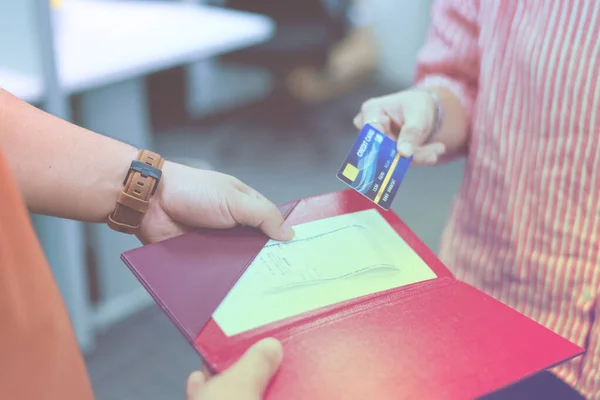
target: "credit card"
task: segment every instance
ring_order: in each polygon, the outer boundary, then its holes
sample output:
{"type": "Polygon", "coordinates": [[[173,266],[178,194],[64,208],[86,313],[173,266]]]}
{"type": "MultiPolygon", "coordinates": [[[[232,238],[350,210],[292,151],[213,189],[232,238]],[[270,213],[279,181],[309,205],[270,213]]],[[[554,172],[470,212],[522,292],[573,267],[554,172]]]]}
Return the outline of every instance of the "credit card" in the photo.
{"type": "Polygon", "coordinates": [[[385,210],[389,209],[397,193],[399,187],[409,167],[413,157],[405,158],[396,151],[396,142],[368,124],[363,127],[337,175],[339,179],[366,197],[385,210]]]}

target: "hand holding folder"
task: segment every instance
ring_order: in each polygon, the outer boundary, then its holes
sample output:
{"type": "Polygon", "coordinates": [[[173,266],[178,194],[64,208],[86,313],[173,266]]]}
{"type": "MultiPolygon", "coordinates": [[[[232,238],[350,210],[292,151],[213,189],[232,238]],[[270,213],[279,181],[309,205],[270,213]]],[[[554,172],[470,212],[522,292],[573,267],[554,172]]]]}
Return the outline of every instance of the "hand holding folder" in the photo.
{"type": "Polygon", "coordinates": [[[226,371],[215,376],[210,377],[204,373],[197,371],[189,376],[186,389],[188,400],[220,400],[225,399],[248,400],[255,400],[262,399],[265,391],[280,365],[283,358],[283,350],[280,343],[273,339],[265,339],[256,343],[247,350],[240,360],[226,371]]]}
{"type": "Polygon", "coordinates": [[[254,343],[263,337],[275,337],[284,344],[284,361],[266,393],[266,399],[462,399],[482,396],[577,355],[583,350],[526,317],[470,286],[458,281],[393,212],[380,210],[360,194],[349,190],[301,200],[279,207],[289,224],[296,226],[296,239],[285,245],[271,241],[257,230],[241,227],[225,231],[198,231],[124,253],[122,258],[211,369],[219,373],[231,365],[254,343]]]}

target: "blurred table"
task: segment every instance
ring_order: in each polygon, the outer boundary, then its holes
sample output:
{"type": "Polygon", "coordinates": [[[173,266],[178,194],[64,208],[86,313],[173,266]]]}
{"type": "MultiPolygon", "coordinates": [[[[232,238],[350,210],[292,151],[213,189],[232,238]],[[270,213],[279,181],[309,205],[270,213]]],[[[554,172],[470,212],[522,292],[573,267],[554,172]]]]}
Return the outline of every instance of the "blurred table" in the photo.
{"type": "MultiPolygon", "coordinates": [[[[89,0],[68,0],[52,14],[59,88],[63,95],[80,95],[79,123],[87,128],[129,143],[140,148],[152,148],[152,134],[149,122],[144,80],[145,75],[169,68],[212,58],[224,53],[264,42],[273,35],[274,25],[271,20],[264,16],[207,6],[178,2],[164,2],[89,0]]],[[[58,245],[45,246],[60,255],[61,264],[59,270],[66,275],[58,279],[69,284],[65,291],[74,294],[66,298],[75,316],[89,313],[87,334],[84,328],[78,330],[78,339],[84,349],[91,343],[90,334],[95,327],[108,325],[133,313],[151,300],[144,290],[119,260],[119,253],[140,245],[136,238],[116,233],[104,226],[92,225],[89,230],[102,298],[100,305],[94,309],[84,302],[88,299],[84,260],[76,262],[86,252],[65,240],[58,245]]],[[[43,102],[46,94],[41,78],[0,68],[0,86],[31,103],[43,102]]],[[[76,228],[61,220],[44,221],[44,235],[59,231],[63,237],[76,236],[76,228]]],[[[41,237],[51,243],[53,239],[41,237]]]]}
{"type": "MultiPolygon", "coordinates": [[[[54,12],[55,42],[60,83],[65,93],[70,94],[87,91],[145,75],[161,70],[207,58],[263,42],[271,37],[274,27],[272,21],[264,16],[193,4],[133,1],[119,1],[71,0],[54,12]]],[[[43,85],[39,78],[32,74],[26,74],[6,69],[0,69],[0,82],[4,88],[30,102],[39,101],[43,95],[43,85]]]]}
{"type": "Polygon", "coordinates": [[[259,43],[268,39],[273,31],[273,23],[265,16],[236,12],[220,8],[182,3],[82,0],[66,3],[63,8],[56,11],[56,42],[60,80],[66,91],[72,94],[155,72],[160,70],[206,58],[259,43]]]}
{"type": "Polygon", "coordinates": [[[55,11],[55,36],[58,70],[60,85],[66,94],[82,93],[82,122],[86,127],[142,147],[147,147],[151,145],[146,106],[143,76],[154,72],[204,59],[265,41],[272,35],[273,27],[271,20],[263,16],[218,8],[184,3],[163,2],[71,0],[55,11]]]}

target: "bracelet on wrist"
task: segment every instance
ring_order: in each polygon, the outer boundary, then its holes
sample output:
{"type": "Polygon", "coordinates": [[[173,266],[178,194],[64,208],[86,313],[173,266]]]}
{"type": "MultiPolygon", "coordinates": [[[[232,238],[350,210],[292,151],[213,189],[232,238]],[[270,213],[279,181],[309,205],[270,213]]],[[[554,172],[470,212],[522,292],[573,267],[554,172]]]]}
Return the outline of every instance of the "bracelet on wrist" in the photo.
{"type": "Polygon", "coordinates": [[[434,111],[434,120],[431,128],[427,136],[426,142],[430,140],[438,133],[441,128],[444,114],[444,110],[441,102],[438,95],[434,90],[426,89],[419,90],[429,95],[432,99],[434,103],[435,110],[434,111]]]}

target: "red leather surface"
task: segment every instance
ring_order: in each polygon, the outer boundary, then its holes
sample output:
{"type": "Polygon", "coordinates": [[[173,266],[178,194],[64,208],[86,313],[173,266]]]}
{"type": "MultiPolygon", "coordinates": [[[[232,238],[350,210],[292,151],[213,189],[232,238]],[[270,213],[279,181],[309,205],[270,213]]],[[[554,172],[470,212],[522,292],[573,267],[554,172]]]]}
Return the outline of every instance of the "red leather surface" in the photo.
{"type": "MultiPolygon", "coordinates": [[[[463,399],[476,397],[497,389],[581,353],[581,349],[527,318],[471,287],[457,281],[435,256],[400,220],[393,212],[377,209],[407,243],[428,263],[439,278],[337,304],[227,338],[210,317],[232,286],[267,241],[258,231],[244,228],[227,231],[200,231],[126,253],[122,257],[158,303],[215,371],[220,371],[232,364],[253,343],[261,337],[278,337],[284,344],[285,355],[283,365],[267,392],[267,399],[463,399]]],[[[376,207],[352,189],[303,200],[281,208],[290,224],[296,224],[376,207]]]]}
{"type": "MultiPolygon", "coordinates": [[[[400,219],[393,211],[386,211],[377,207],[370,201],[353,190],[346,190],[308,198],[298,201],[294,208],[287,217],[288,223],[295,225],[335,216],[371,209],[376,209],[390,225],[413,249],[429,266],[439,278],[452,277],[451,273],[441,262],[400,219]]],[[[211,318],[201,334],[201,341],[205,343],[223,343],[228,346],[227,340],[222,331],[211,318]]],[[[334,305],[327,308],[308,313],[303,316],[318,315],[326,310],[344,308],[359,301],[385,295],[388,291],[334,305]]],[[[299,316],[285,321],[269,325],[268,329],[297,320],[299,316]]],[[[415,284],[400,289],[405,290],[413,290],[413,286],[428,285],[429,281],[415,284]]],[[[238,337],[242,339],[249,334],[243,334],[238,337]]]]}
{"type": "Polygon", "coordinates": [[[262,337],[277,337],[284,344],[284,362],[268,390],[266,399],[308,399],[312,400],[351,399],[471,399],[494,391],[581,353],[582,349],[488,296],[465,284],[450,278],[441,278],[415,285],[403,290],[393,290],[379,296],[371,296],[346,307],[331,307],[327,311],[267,327],[227,339],[212,332],[214,325],[208,325],[195,342],[196,347],[215,370],[221,371],[241,356],[247,347],[262,337]]]}
{"type": "MultiPolygon", "coordinates": [[[[248,266],[269,239],[258,230],[245,227],[238,227],[228,230],[200,230],[158,243],[146,246],[123,253],[122,259],[154,299],[187,339],[191,342],[195,339],[199,331],[204,327],[214,311],[248,266]]],[[[288,216],[296,202],[280,206],[280,210],[284,216],[288,216]]]]}
{"type": "MultiPolygon", "coordinates": [[[[456,281],[436,257],[393,212],[378,210],[407,243],[426,261],[439,278],[337,304],[227,338],[215,322],[211,319],[193,344],[213,370],[221,371],[237,360],[250,345],[264,337],[276,337],[283,342],[285,355],[282,367],[267,392],[267,399],[467,399],[482,396],[577,355],[583,350],[547,329],[470,286],[456,281]]],[[[287,218],[290,223],[296,224],[372,208],[372,204],[353,190],[301,200],[287,218]]]]}

